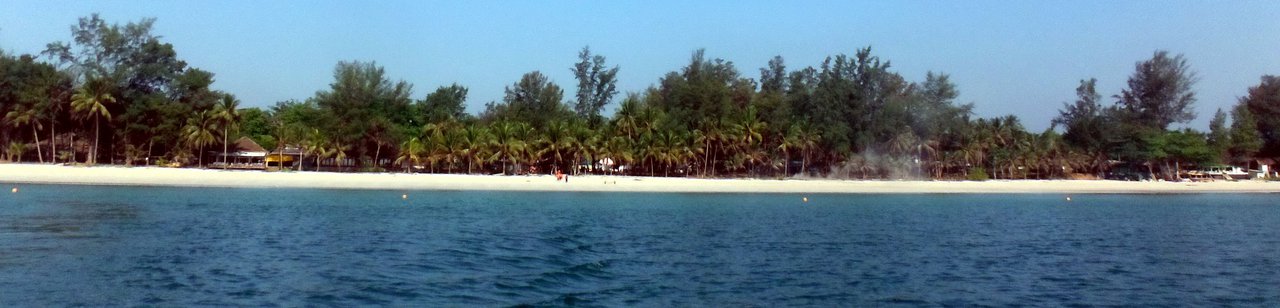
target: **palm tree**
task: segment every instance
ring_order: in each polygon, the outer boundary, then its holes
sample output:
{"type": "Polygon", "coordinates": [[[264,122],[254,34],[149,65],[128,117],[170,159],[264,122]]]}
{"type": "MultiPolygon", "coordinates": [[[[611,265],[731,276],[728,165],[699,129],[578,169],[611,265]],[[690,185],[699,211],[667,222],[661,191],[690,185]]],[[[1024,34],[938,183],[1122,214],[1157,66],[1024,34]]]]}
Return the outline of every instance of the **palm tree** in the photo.
{"type": "Polygon", "coordinates": [[[214,143],[216,139],[215,134],[217,127],[216,119],[212,116],[211,111],[202,111],[187,119],[186,125],[183,127],[182,132],[183,139],[187,142],[190,148],[198,152],[198,164],[203,168],[203,148],[214,143]]]}
{"type": "Polygon", "coordinates": [[[19,142],[11,142],[8,147],[7,152],[8,159],[12,161],[21,162],[21,158],[26,148],[25,143],[19,142]]]}
{"type": "Polygon", "coordinates": [[[575,176],[580,171],[578,167],[584,158],[588,160],[588,165],[594,165],[594,160],[598,152],[599,132],[590,128],[586,121],[578,120],[569,122],[570,139],[569,137],[570,161],[570,170],[575,176]]]}
{"type": "MultiPolygon", "coordinates": [[[[302,158],[307,154],[312,154],[316,156],[315,161],[314,171],[318,171],[324,154],[330,151],[328,148],[328,142],[319,129],[313,128],[306,134],[305,142],[302,145],[302,158]]],[[[300,156],[299,165],[299,171],[302,171],[302,160],[300,156]]]]}
{"type": "Polygon", "coordinates": [[[464,132],[457,130],[451,130],[443,132],[435,138],[437,145],[436,149],[439,159],[445,163],[447,173],[452,173],[453,167],[457,164],[461,157],[465,155],[466,150],[464,149],[463,136],[464,132]]]}
{"type": "Polygon", "coordinates": [[[403,165],[408,162],[409,166],[404,172],[408,173],[414,170],[415,166],[419,164],[422,159],[421,155],[423,152],[423,143],[419,137],[413,137],[403,142],[400,147],[400,152],[394,163],[397,165],[403,165]]]}
{"type": "Polygon", "coordinates": [[[489,141],[488,130],[483,127],[472,125],[465,128],[462,132],[461,141],[461,146],[464,152],[463,156],[467,158],[468,162],[467,171],[468,175],[472,173],[475,162],[482,160],[486,151],[489,146],[489,141]]]}
{"type": "Polygon", "coordinates": [[[335,164],[339,167],[339,171],[345,171],[345,166],[344,162],[348,157],[346,153],[350,150],[351,146],[349,145],[343,144],[337,141],[330,141],[331,147],[332,152],[333,150],[333,156],[335,160],[335,164]]]}
{"type": "MultiPolygon", "coordinates": [[[[715,176],[715,162],[718,157],[717,145],[721,145],[728,137],[727,126],[717,119],[709,119],[704,122],[704,131],[702,140],[705,145],[703,155],[704,168],[703,175],[715,176]]],[[[719,147],[722,151],[723,146],[719,147]]]]}
{"type": "Polygon", "coordinates": [[[664,130],[657,132],[652,141],[652,146],[649,150],[651,158],[656,162],[662,164],[664,173],[664,177],[669,176],[671,165],[676,159],[675,155],[677,146],[677,138],[676,133],[671,130],[664,130]]]}
{"type": "Polygon", "coordinates": [[[534,147],[537,141],[541,138],[530,124],[522,122],[517,122],[515,126],[515,137],[522,142],[522,147],[517,151],[512,152],[516,155],[517,162],[521,162],[528,166],[536,166],[540,160],[540,153],[534,147]]]}
{"type": "Polygon", "coordinates": [[[749,173],[754,169],[754,165],[760,162],[764,158],[762,152],[755,148],[758,145],[763,143],[767,123],[758,119],[755,107],[748,107],[739,122],[734,124],[733,128],[736,135],[740,138],[738,148],[744,156],[740,158],[747,164],[746,168],[749,173]]]}
{"type": "Polygon", "coordinates": [[[548,155],[554,161],[556,168],[564,168],[563,160],[566,154],[572,151],[575,143],[570,126],[564,121],[549,122],[544,133],[535,144],[542,146],[537,152],[539,152],[537,156],[548,155]]]}
{"type": "Polygon", "coordinates": [[[59,116],[66,104],[67,100],[67,96],[65,91],[61,90],[56,95],[52,95],[48,101],[47,109],[45,109],[48,114],[48,119],[50,127],[50,135],[49,135],[51,155],[51,162],[56,164],[59,157],[57,147],[57,121],[59,116]]]}
{"type": "Polygon", "coordinates": [[[312,146],[312,151],[316,157],[316,165],[314,169],[316,171],[320,171],[319,168],[321,165],[322,161],[334,155],[338,152],[337,148],[332,146],[329,141],[317,141],[312,146]]]}
{"type": "Polygon", "coordinates": [[[223,168],[227,168],[228,146],[228,142],[229,130],[239,121],[239,115],[237,110],[239,102],[235,97],[229,94],[224,94],[219,103],[214,109],[213,118],[217,120],[223,131],[223,144],[224,148],[223,155],[223,168]]]}
{"type": "Polygon", "coordinates": [[[780,133],[778,145],[777,145],[776,149],[782,152],[784,177],[786,176],[790,176],[789,168],[791,151],[802,146],[800,140],[800,133],[801,129],[799,124],[792,124],[786,132],[780,133]]]}
{"type": "Polygon", "coordinates": [[[99,141],[100,118],[106,117],[110,121],[111,115],[106,106],[116,102],[116,98],[112,96],[108,88],[109,84],[104,79],[90,79],[87,83],[78,89],[76,93],[72,96],[72,106],[74,111],[79,114],[81,118],[93,117],[95,130],[94,137],[94,143],[89,158],[89,164],[96,164],[99,141]]]}
{"type": "Polygon", "coordinates": [[[506,175],[508,171],[508,164],[513,163],[518,163],[522,154],[526,149],[526,143],[523,139],[523,135],[524,130],[521,126],[528,126],[523,123],[516,123],[503,121],[494,123],[492,129],[494,140],[494,149],[492,156],[495,160],[499,160],[503,162],[502,171],[506,175]]]}
{"type": "Polygon", "coordinates": [[[803,123],[798,126],[798,131],[796,134],[797,146],[802,152],[802,161],[801,172],[807,174],[807,168],[813,150],[818,148],[820,139],[821,138],[819,133],[811,128],[807,123],[803,123]]]}
{"type": "Polygon", "coordinates": [[[39,120],[42,112],[33,104],[18,104],[14,106],[14,110],[8,112],[4,117],[15,129],[25,125],[30,124],[37,152],[37,156],[40,162],[44,163],[40,145],[40,139],[37,130],[43,128],[39,120]]]}
{"type": "MultiPolygon", "coordinates": [[[[636,151],[633,140],[625,136],[615,136],[606,143],[606,155],[613,161],[615,166],[624,166],[634,161],[636,151]]],[[[628,167],[624,172],[631,170],[632,168],[628,167]]]]}

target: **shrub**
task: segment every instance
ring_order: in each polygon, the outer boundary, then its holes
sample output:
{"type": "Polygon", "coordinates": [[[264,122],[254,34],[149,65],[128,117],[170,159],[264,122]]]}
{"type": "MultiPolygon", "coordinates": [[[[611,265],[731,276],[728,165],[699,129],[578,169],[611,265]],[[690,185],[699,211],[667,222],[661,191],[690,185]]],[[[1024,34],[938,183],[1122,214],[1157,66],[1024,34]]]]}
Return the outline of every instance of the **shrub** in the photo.
{"type": "Polygon", "coordinates": [[[982,168],[978,168],[970,168],[968,172],[967,180],[974,181],[985,181],[990,179],[989,175],[984,171],[986,170],[982,168]]]}

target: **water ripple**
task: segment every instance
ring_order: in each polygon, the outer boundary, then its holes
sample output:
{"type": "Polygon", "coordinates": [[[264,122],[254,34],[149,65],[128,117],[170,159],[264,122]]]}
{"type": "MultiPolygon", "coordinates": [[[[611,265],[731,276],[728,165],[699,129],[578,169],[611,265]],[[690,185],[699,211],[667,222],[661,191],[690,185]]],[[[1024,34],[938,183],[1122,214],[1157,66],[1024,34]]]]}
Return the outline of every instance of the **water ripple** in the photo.
{"type": "Polygon", "coordinates": [[[379,191],[281,190],[36,186],[0,208],[0,302],[17,306],[660,306],[1111,306],[1277,306],[1280,295],[1280,213],[1268,195],[1086,196],[1077,205],[1064,206],[1056,196],[920,195],[820,196],[801,208],[788,195],[422,192],[408,202],[379,191]]]}

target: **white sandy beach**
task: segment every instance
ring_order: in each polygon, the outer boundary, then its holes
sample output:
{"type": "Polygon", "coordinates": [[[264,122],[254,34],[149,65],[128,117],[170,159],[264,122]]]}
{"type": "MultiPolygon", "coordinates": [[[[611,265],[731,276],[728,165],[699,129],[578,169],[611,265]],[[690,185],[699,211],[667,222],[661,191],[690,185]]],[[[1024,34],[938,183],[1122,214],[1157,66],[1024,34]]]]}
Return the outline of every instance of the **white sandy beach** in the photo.
{"type": "Polygon", "coordinates": [[[1280,192],[1280,182],[1246,181],[1228,182],[1224,181],[1195,183],[1183,182],[1139,182],[1084,180],[1003,180],[979,182],[957,181],[854,181],[830,180],[711,179],[673,178],[618,176],[571,176],[568,183],[557,181],[552,175],[531,176],[452,175],[430,174],[296,172],[232,171],[170,168],[105,166],[87,167],[29,164],[0,164],[0,183],[11,183],[18,186],[22,183],[153,186],[271,188],[372,189],[397,190],[466,190],[654,192],[795,193],[1185,193],[1234,192],[1267,193],[1280,192]]]}

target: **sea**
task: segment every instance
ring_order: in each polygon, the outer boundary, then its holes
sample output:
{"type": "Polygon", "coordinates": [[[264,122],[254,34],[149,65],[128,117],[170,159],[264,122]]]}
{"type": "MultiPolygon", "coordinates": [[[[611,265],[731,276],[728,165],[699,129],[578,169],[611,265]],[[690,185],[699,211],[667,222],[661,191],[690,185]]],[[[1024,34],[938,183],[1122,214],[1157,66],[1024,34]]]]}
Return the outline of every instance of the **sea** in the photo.
{"type": "Polygon", "coordinates": [[[435,191],[123,187],[8,184],[0,197],[0,302],[4,306],[35,307],[52,306],[642,306],[646,307],[869,306],[1280,306],[1280,205],[1275,194],[763,194],[435,191]]]}

